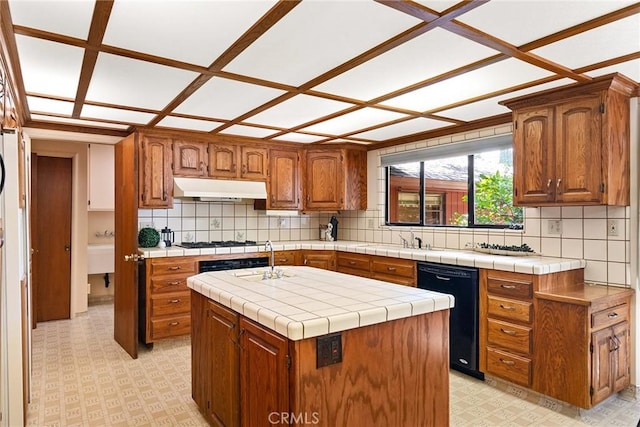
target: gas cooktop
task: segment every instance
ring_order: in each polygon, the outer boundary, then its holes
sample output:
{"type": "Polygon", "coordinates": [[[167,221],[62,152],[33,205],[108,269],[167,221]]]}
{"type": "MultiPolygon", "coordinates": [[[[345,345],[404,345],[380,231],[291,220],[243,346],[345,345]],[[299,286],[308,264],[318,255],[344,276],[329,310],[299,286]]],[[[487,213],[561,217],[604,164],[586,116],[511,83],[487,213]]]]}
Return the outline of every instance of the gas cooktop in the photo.
{"type": "Polygon", "coordinates": [[[257,244],[256,241],[245,240],[247,241],[222,241],[200,242],[182,242],[179,244],[174,245],[177,246],[190,249],[199,248],[213,248],[226,247],[249,246],[254,246],[257,244]]]}

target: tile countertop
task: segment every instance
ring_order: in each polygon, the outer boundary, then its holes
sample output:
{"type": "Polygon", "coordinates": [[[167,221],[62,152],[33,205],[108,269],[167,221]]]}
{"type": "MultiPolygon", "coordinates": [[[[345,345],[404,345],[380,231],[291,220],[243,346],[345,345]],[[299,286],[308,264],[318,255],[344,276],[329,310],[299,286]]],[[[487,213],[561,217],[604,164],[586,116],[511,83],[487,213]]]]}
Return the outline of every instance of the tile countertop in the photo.
{"type": "Polygon", "coordinates": [[[451,308],[454,306],[454,296],[407,286],[399,286],[380,281],[309,267],[282,267],[285,275],[282,279],[261,280],[262,272],[269,269],[260,268],[202,273],[187,279],[187,287],[292,340],[299,340],[451,308]]]}
{"type": "MultiPolygon", "coordinates": [[[[393,245],[351,241],[338,241],[334,242],[316,241],[289,241],[285,242],[273,242],[274,250],[336,250],[340,251],[426,261],[440,263],[540,275],[582,268],[586,267],[586,261],[581,259],[568,259],[539,256],[514,256],[492,255],[466,250],[433,249],[429,250],[404,248],[398,245],[393,245]]],[[[185,249],[174,246],[166,249],[154,248],[140,248],[138,252],[146,258],[177,256],[193,256],[227,254],[235,253],[240,254],[264,251],[264,244],[253,246],[199,249],[185,249]]]]}

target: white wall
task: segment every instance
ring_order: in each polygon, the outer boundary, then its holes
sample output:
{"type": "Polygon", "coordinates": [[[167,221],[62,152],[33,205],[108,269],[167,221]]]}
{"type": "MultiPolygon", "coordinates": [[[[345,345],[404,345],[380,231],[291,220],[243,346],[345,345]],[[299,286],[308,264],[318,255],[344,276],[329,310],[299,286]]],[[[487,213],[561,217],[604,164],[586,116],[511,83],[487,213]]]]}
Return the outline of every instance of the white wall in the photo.
{"type": "Polygon", "coordinates": [[[86,144],[75,142],[32,140],[32,151],[40,156],[63,157],[72,159],[72,216],[71,220],[72,230],[71,288],[71,302],[70,306],[72,318],[88,309],[87,286],[87,261],[88,229],[87,196],[87,151],[86,144]]]}

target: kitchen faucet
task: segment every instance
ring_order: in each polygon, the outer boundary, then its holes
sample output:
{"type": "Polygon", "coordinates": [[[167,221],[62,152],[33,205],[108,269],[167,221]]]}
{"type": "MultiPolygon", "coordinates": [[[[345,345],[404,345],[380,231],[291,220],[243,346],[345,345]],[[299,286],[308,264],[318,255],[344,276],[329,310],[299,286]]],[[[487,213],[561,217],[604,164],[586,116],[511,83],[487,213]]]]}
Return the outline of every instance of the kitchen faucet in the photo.
{"type": "Polygon", "coordinates": [[[271,260],[270,265],[271,263],[271,276],[273,276],[275,267],[275,258],[273,245],[271,241],[267,240],[265,244],[265,251],[269,250],[271,253],[271,260]]]}
{"type": "Polygon", "coordinates": [[[403,246],[403,248],[407,248],[408,247],[408,243],[406,239],[402,236],[402,232],[399,233],[399,238],[401,239],[403,246]]]}
{"type": "Polygon", "coordinates": [[[412,229],[410,227],[409,231],[410,233],[410,237],[411,245],[410,245],[412,249],[415,248],[415,235],[412,229]]]}

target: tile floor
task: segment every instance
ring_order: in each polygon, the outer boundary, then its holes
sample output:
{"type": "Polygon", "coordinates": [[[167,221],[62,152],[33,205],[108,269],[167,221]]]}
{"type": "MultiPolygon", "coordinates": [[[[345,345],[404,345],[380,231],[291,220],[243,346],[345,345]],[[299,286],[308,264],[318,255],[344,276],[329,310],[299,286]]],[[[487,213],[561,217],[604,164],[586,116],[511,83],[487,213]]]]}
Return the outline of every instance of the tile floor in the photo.
{"type": "MultiPolygon", "coordinates": [[[[33,368],[32,399],[28,408],[27,425],[35,427],[64,426],[195,426],[207,425],[190,397],[190,342],[188,338],[158,342],[152,352],[142,347],[138,359],[132,360],[113,340],[113,306],[109,304],[90,305],[88,313],[74,319],[41,323],[33,333],[33,368]]],[[[492,379],[483,383],[452,371],[451,380],[451,426],[624,426],[635,427],[640,417],[640,401],[628,396],[615,396],[590,411],[580,410],[492,379]]]]}

